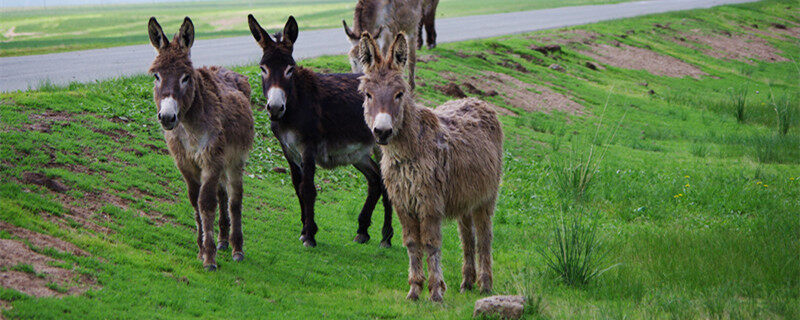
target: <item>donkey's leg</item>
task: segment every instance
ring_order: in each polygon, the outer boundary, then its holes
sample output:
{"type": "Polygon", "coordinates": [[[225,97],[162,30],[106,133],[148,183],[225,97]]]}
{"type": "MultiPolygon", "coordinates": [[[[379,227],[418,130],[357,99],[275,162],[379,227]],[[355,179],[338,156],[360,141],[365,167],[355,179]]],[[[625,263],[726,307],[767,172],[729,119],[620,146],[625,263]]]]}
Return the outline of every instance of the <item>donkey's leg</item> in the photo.
{"type": "Polygon", "coordinates": [[[214,271],[218,267],[215,260],[216,252],[216,248],[213,237],[215,216],[218,202],[217,198],[217,194],[219,186],[219,169],[205,169],[202,174],[202,180],[199,197],[200,218],[202,226],[203,238],[202,236],[203,246],[202,254],[204,268],[209,271],[214,271]]]}
{"type": "Polygon", "coordinates": [[[301,210],[301,217],[300,219],[302,227],[300,237],[300,241],[304,243],[305,235],[304,237],[305,227],[305,213],[304,202],[302,198],[302,194],[300,191],[300,184],[302,180],[302,169],[297,165],[291,161],[287,159],[290,167],[291,177],[293,185],[296,195],[298,199],[301,210]]]}
{"type": "Polygon", "coordinates": [[[420,222],[415,216],[411,218],[410,213],[398,208],[397,213],[402,226],[402,232],[403,242],[407,249],[409,260],[409,270],[408,281],[410,288],[406,298],[410,300],[418,300],[425,278],[422,261],[423,257],[422,244],[420,230],[420,222]]]}
{"type": "MultiPolygon", "coordinates": [[[[425,26],[427,41],[427,48],[432,49],[436,47],[436,38],[437,36],[435,28],[435,15],[439,0],[433,0],[431,3],[431,7],[426,9],[426,14],[423,20],[425,22],[425,26]]],[[[418,40],[421,47],[422,42],[422,38],[421,35],[418,40]]]]}
{"type": "MultiPolygon", "coordinates": [[[[418,25],[418,29],[417,36],[418,39],[423,39],[423,25],[425,25],[425,18],[423,15],[423,17],[418,25]]],[[[417,48],[418,50],[422,48],[422,41],[418,41],[417,44],[417,48]]]]}
{"type": "Polygon", "coordinates": [[[241,225],[241,215],[243,192],[243,185],[242,181],[243,169],[244,164],[242,163],[237,166],[228,170],[227,193],[229,197],[229,206],[227,211],[230,216],[231,230],[230,240],[233,248],[232,253],[233,260],[238,262],[244,260],[243,247],[243,235],[241,225]]]}
{"type": "Polygon", "coordinates": [[[463,253],[462,275],[461,292],[464,292],[472,289],[476,279],[475,262],[475,238],[473,221],[471,215],[463,215],[459,221],[459,232],[462,245],[463,253]]]}
{"type": "Polygon", "coordinates": [[[305,235],[303,242],[306,247],[316,247],[315,235],[318,229],[314,219],[314,206],[317,193],[314,178],[316,167],[315,158],[316,154],[316,150],[314,146],[306,147],[303,157],[302,170],[303,174],[300,185],[301,200],[303,203],[303,208],[305,221],[304,226],[303,235],[305,235]]]}
{"type": "Polygon", "coordinates": [[[370,238],[368,233],[368,229],[371,223],[372,214],[379,198],[381,194],[381,177],[379,172],[377,166],[371,158],[368,156],[353,165],[366,177],[368,184],[368,195],[360,213],[358,218],[359,226],[354,241],[358,243],[366,243],[370,238]]]}
{"type": "Polygon", "coordinates": [[[446,285],[443,278],[441,266],[441,247],[442,243],[441,226],[443,216],[434,211],[429,211],[430,213],[423,214],[420,227],[421,233],[421,237],[425,251],[427,255],[428,273],[428,286],[430,294],[429,300],[436,302],[441,302],[446,289],[446,285]]]}
{"type": "Polygon", "coordinates": [[[229,236],[230,224],[228,213],[228,195],[226,191],[226,186],[220,185],[217,196],[219,203],[219,230],[217,250],[227,250],[229,246],[229,242],[228,240],[229,236]]]}
{"type": "Polygon", "coordinates": [[[384,208],[384,222],[382,230],[382,238],[380,246],[386,248],[391,247],[391,238],[393,237],[394,233],[392,225],[392,205],[385,187],[381,177],[381,191],[382,201],[384,208]]]}
{"type": "Polygon", "coordinates": [[[198,259],[202,259],[203,244],[202,239],[202,223],[200,218],[198,201],[200,189],[200,183],[195,175],[194,168],[189,168],[185,166],[179,166],[179,170],[182,174],[187,185],[187,193],[190,203],[193,207],[196,224],[197,235],[196,240],[198,248],[198,259]]]}
{"type": "Polygon", "coordinates": [[[492,263],[492,251],[491,246],[493,239],[492,222],[492,218],[494,210],[494,200],[491,203],[475,211],[473,215],[477,237],[477,246],[479,271],[478,282],[481,288],[481,293],[491,293],[493,284],[492,263]]]}

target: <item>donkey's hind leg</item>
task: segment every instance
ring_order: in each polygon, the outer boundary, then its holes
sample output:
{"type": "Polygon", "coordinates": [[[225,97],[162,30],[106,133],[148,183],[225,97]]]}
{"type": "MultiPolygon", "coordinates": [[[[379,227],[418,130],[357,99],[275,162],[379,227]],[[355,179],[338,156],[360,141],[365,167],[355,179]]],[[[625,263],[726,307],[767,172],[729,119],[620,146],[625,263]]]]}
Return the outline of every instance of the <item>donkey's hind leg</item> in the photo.
{"type": "Polygon", "coordinates": [[[477,237],[478,266],[479,270],[478,282],[481,288],[481,293],[491,293],[493,284],[492,263],[492,250],[491,246],[493,241],[492,218],[495,206],[493,200],[490,203],[476,210],[473,215],[477,237]]]}
{"type": "Polygon", "coordinates": [[[218,192],[219,208],[219,230],[217,250],[223,251],[228,250],[229,246],[229,239],[230,222],[228,214],[228,197],[225,186],[220,185],[218,192]]]}
{"type": "Polygon", "coordinates": [[[462,276],[461,292],[472,290],[476,279],[475,262],[475,237],[473,220],[471,215],[465,215],[460,218],[458,226],[462,245],[463,253],[462,276]]]}
{"type": "Polygon", "coordinates": [[[241,215],[243,192],[243,183],[242,179],[243,171],[243,163],[233,168],[228,170],[227,192],[229,205],[226,209],[230,219],[231,229],[230,239],[232,246],[232,256],[233,260],[238,262],[244,260],[243,247],[243,235],[241,223],[241,215]]]}
{"type": "Polygon", "coordinates": [[[361,160],[353,165],[364,175],[368,183],[368,194],[365,202],[359,215],[358,220],[359,225],[357,230],[357,234],[353,241],[359,243],[366,243],[370,238],[368,233],[368,229],[371,223],[372,214],[379,198],[382,190],[381,178],[379,169],[372,159],[368,155],[361,160]]]}

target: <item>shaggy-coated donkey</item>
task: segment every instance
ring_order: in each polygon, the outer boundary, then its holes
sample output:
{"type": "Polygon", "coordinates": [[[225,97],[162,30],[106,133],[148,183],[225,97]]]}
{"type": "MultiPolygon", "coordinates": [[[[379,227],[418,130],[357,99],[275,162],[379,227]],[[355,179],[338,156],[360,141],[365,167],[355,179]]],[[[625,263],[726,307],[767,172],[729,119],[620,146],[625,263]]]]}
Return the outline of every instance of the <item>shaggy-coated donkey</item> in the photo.
{"type": "Polygon", "coordinates": [[[474,98],[447,102],[434,110],[416,105],[408,86],[401,73],[406,62],[409,48],[404,35],[399,33],[388,51],[389,56],[383,56],[371,36],[364,32],[360,42],[361,61],[366,67],[359,89],[365,94],[364,116],[384,154],[380,164],[389,196],[395,207],[403,229],[403,241],[408,250],[410,288],[407,298],[413,300],[418,299],[425,277],[422,267],[423,252],[427,254],[430,300],[440,302],[446,289],[441,268],[441,223],[446,218],[454,218],[459,220],[459,231],[463,248],[462,291],[471,289],[476,279],[474,256],[476,235],[479,260],[478,283],[484,293],[492,290],[492,219],[502,172],[502,129],[495,113],[486,103],[474,98]]]}
{"type": "Polygon", "coordinates": [[[345,32],[352,45],[349,55],[352,72],[363,72],[364,66],[360,60],[359,45],[360,36],[363,32],[367,32],[377,38],[384,55],[395,35],[402,32],[408,35],[411,46],[408,55],[408,81],[412,90],[415,86],[415,71],[417,42],[422,40],[417,39],[417,30],[422,18],[422,0],[358,0],[354,12],[353,29],[348,28],[346,20],[342,20],[345,32]]]}
{"type": "Polygon", "coordinates": [[[435,15],[439,0],[423,0],[422,7],[422,12],[423,14],[418,27],[417,44],[417,49],[421,49],[423,36],[423,26],[427,35],[426,41],[428,50],[436,47],[435,15]]]}
{"type": "Polygon", "coordinates": [[[164,131],[164,136],[171,154],[187,185],[189,200],[194,208],[197,227],[198,258],[203,260],[204,267],[211,272],[217,268],[215,258],[217,249],[227,250],[229,240],[233,247],[232,256],[234,261],[242,261],[244,257],[241,224],[241,212],[243,191],[242,176],[246,158],[253,142],[254,124],[250,103],[250,88],[247,77],[219,67],[206,67],[194,70],[190,57],[190,49],[194,40],[194,26],[187,16],[179,30],[170,43],[155,18],[150,18],[148,29],[150,41],[158,53],[149,70],[154,76],[154,98],[158,112],[157,116],[164,131]],[[213,236],[214,232],[215,210],[219,204],[219,247],[215,246],[213,236]]]}
{"type": "Polygon", "coordinates": [[[300,203],[302,228],[300,239],[308,248],[316,246],[315,235],[318,229],[314,219],[314,208],[316,193],[314,178],[316,165],[329,169],[351,164],[365,176],[368,182],[368,195],[358,219],[358,229],[354,242],[364,243],[369,240],[368,230],[373,212],[379,198],[383,198],[384,213],[381,246],[390,248],[393,231],[391,224],[392,210],[381,178],[379,166],[369,156],[376,150],[373,137],[363,118],[363,98],[358,91],[358,74],[317,74],[296,64],[292,56],[293,46],[298,36],[298,27],[294,18],[290,16],[282,32],[276,33],[273,40],[251,14],[247,18],[253,36],[263,50],[260,66],[262,73],[263,94],[267,99],[267,108],[270,114],[272,132],[279,141],[290,167],[292,181],[300,203]]]}

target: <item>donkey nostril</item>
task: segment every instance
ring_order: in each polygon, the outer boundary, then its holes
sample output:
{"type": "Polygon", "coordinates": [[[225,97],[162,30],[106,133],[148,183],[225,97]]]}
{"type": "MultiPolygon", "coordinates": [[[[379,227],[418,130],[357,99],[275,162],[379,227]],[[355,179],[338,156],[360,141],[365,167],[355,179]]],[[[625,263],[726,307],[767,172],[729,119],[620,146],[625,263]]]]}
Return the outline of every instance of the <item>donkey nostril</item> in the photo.
{"type": "Polygon", "coordinates": [[[176,115],[172,115],[169,120],[171,122],[175,122],[177,120],[177,116],[176,115]]]}
{"type": "Polygon", "coordinates": [[[380,138],[385,138],[387,137],[392,133],[392,129],[390,128],[384,129],[376,128],[373,130],[376,136],[380,138]]]}
{"type": "Polygon", "coordinates": [[[161,120],[162,118],[162,116],[159,112],[157,115],[158,120],[161,120]]]}

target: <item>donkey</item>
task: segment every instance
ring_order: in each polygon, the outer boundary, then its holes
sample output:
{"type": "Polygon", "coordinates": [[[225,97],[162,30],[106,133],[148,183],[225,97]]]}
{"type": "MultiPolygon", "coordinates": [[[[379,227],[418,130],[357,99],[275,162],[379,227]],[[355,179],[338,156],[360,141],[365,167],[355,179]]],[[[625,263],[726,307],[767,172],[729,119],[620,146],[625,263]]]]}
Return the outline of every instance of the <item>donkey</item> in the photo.
{"type": "Polygon", "coordinates": [[[361,33],[367,32],[378,38],[384,55],[394,36],[400,32],[408,33],[411,46],[408,62],[408,81],[412,90],[415,86],[415,70],[417,41],[417,29],[423,15],[422,0],[358,0],[354,14],[354,28],[350,29],[345,20],[342,20],[345,32],[352,45],[349,55],[352,72],[357,73],[363,72],[364,67],[359,58],[359,42],[361,33]]]}
{"type": "Polygon", "coordinates": [[[476,234],[479,259],[479,285],[484,293],[492,290],[492,220],[502,172],[503,133],[495,112],[486,103],[474,98],[450,101],[433,110],[415,104],[408,85],[402,76],[402,70],[407,61],[409,47],[404,34],[398,34],[388,51],[391,55],[383,57],[370,33],[363,33],[360,43],[361,61],[366,67],[359,89],[365,95],[364,116],[383,154],[380,164],[389,196],[395,207],[403,229],[403,241],[409,256],[409,280],[410,288],[407,299],[418,300],[425,277],[422,267],[423,250],[427,255],[430,301],[441,301],[446,288],[441,269],[441,223],[446,218],[459,219],[459,231],[463,249],[463,258],[461,291],[471,290],[476,279],[474,257],[476,234]]]}
{"type": "Polygon", "coordinates": [[[190,57],[190,49],[194,40],[194,25],[187,16],[179,30],[170,43],[155,18],[150,18],[148,28],[150,41],[157,51],[157,55],[149,70],[154,76],[154,99],[158,110],[157,117],[164,131],[164,136],[170,152],[187,185],[189,200],[194,208],[197,231],[198,258],[202,259],[205,270],[214,271],[218,267],[215,258],[217,250],[227,250],[229,242],[233,245],[232,258],[238,262],[244,260],[241,224],[241,212],[243,192],[242,178],[245,161],[252,144],[254,135],[254,122],[250,104],[250,86],[246,77],[220,67],[206,67],[194,70],[190,57]],[[213,236],[214,231],[215,211],[219,203],[220,214],[219,227],[219,247],[215,247],[213,236]]]}
{"type": "Polygon", "coordinates": [[[298,36],[298,27],[295,19],[290,16],[283,30],[274,35],[275,40],[261,27],[253,15],[248,15],[248,21],[252,35],[263,50],[260,66],[262,73],[263,94],[267,99],[267,108],[270,114],[272,132],[278,139],[290,168],[293,185],[300,204],[302,228],[300,239],[307,248],[316,246],[315,236],[318,230],[314,217],[314,207],[316,196],[314,180],[316,165],[328,169],[351,164],[366,177],[368,184],[368,195],[358,219],[358,229],[354,242],[365,243],[370,239],[368,232],[373,211],[379,198],[383,199],[384,213],[381,247],[390,247],[393,234],[391,205],[382,181],[378,164],[369,157],[376,148],[372,134],[363,119],[363,97],[358,91],[358,74],[317,74],[296,64],[292,56],[293,46],[298,36]]]}
{"type": "Polygon", "coordinates": [[[426,41],[428,50],[436,47],[436,40],[435,19],[436,11],[439,1],[440,0],[424,0],[422,7],[422,12],[423,14],[418,27],[417,44],[417,49],[422,49],[423,26],[427,35],[426,41]]]}

